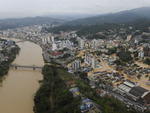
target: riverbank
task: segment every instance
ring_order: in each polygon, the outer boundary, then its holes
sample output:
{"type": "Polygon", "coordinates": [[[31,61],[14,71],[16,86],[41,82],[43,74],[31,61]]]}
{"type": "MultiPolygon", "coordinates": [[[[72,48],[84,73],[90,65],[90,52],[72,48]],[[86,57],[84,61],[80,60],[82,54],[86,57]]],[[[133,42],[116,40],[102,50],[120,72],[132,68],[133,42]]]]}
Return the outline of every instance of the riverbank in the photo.
{"type": "Polygon", "coordinates": [[[2,77],[8,73],[10,64],[16,59],[16,57],[19,53],[20,49],[18,45],[14,44],[13,47],[14,48],[6,49],[1,50],[1,54],[6,58],[7,56],[7,60],[4,60],[0,62],[0,77],[2,77]]]}
{"type": "MultiPolygon", "coordinates": [[[[67,83],[72,83],[76,84],[76,87],[78,87],[80,92],[83,98],[84,97],[89,98],[89,99],[94,101],[104,113],[141,113],[131,108],[128,108],[125,104],[113,97],[108,93],[107,95],[102,97],[97,94],[97,90],[90,87],[89,83],[85,81],[77,75],[75,77],[74,75],[67,72],[63,67],[59,67],[47,65],[45,65],[42,72],[44,76],[44,80],[41,82],[41,86],[36,95],[34,99],[35,104],[34,109],[35,113],[80,113],[79,107],[81,104],[81,102],[82,98],[74,98],[74,100],[71,93],[70,95],[69,89],[70,88],[65,85],[67,83]]],[[[150,113],[148,112],[143,112],[146,113],[150,113]]]]}
{"type": "MultiPolygon", "coordinates": [[[[39,81],[43,79],[43,76],[39,70],[33,71],[35,70],[18,69],[18,70],[11,68],[10,68],[8,72],[7,76],[4,76],[0,85],[0,113],[35,113],[33,112],[34,100],[34,96],[37,90],[39,89],[40,85],[38,81],[39,81]]],[[[18,46],[19,46],[20,50],[18,55],[16,55],[16,59],[13,62],[13,64],[22,65],[28,65],[30,66],[35,65],[41,67],[45,64],[44,63],[42,55],[42,49],[37,45],[31,42],[27,41],[19,41],[21,40],[11,38],[11,39],[6,38],[7,40],[11,40],[15,41],[18,46]]]]}
{"type": "MultiPolygon", "coordinates": [[[[73,83],[74,81],[74,85],[75,83],[77,88],[78,86],[80,93],[80,94],[82,97],[83,98],[87,98],[91,100],[95,103],[96,103],[97,108],[101,110],[102,112],[103,113],[141,113],[139,112],[138,112],[132,109],[129,109],[120,101],[108,94],[108,95],[102,97],[96,92],[99,90],[95,89],[92,89],[88,82],[89,81],[84,80],[84,78],[83,78],[79,75],[74,75],[70,73],[68,73],[65,69],[61,68],[57,70],[61,73],[61,79],[66,82],[72,81],[73,83]]],[[[91,113],[92,112],[93,108],[91,111],[87,112],[87,113],[91,113]]],[[[95,111],[94,109],[95,113],[102,113],[100,112],[96,112],[96,108],[95,111]]]]}
{"type": "Polygon", "coordinates": [[[34,99],[35,104],[34,108],[34,112],[37,113],[80,113],[79,107],[80,103],[80,99],[78,98],[73,98],[73,96],[67,87],[65,83],[61,78],[61,74],[58,68],[54,66],[46,65],[43,68],[42,73],[44,77],[42,83],[41,81],[41,86],[37,92],[34,99]]]}

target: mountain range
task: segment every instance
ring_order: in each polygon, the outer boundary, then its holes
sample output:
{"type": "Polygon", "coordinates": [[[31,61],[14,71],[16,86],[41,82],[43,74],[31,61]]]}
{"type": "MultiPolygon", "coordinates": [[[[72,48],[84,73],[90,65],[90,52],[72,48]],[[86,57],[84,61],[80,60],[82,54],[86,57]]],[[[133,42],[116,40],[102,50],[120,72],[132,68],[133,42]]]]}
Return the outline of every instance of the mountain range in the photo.
{"type": "Polygon", "coordinates": [[[144,19],[150,20],[150,7],[141,7],[143,8],[138,8],[130,10],[122,11],[121,12],[105,14],[96,16],[89,17],[87,17],[91,15],[77,15],[77,14],[73,16],[73,14],[72,13],[69,18],[69,14],[67,17],[64,17],[64,15],[54,15],[48,16],[30,17],[14,19],[1,19],[0,22],[0,30],[4,29],[13,28],[24,26],[34,25],[41,24],[58,24],[70,26],[76,26],[80,25],[84,26],[91,25],[98,25],[106,23],[121,23],[119,24],[131,23],[137,20],[144,19]],[[79,18],[81,19],[76,19],[79,18]],[[83,18],[84,17],[86,18],[83,18]],[[76,20],[73,20],[74,19],[76,20]]]}
{"type": "Polygon", "coordinates": [[[150,7],[141,7],[143,8],[138,8],[130,10],[122,11],[120,12],[107,14],[101,15],[96,16],[87,18],[79,19],[65,23],[65,25],[94,25],[106,23],[127,23],[132,22],[136,20],[143,19],[150,19],[150,7]]]}
{"type": "Polygon", "coordinates": [[[0,22],[0,27],[1,31],[3,29],[7,29],[19,27],[26,26],[34,25],[43,24],[61,24],[65,22],[66,21],[62,19],[58,19],[49,17],[27,17],[25,18],[20,18],[14,19],[16,18],[10,19],[1,19],[0,22]]]}

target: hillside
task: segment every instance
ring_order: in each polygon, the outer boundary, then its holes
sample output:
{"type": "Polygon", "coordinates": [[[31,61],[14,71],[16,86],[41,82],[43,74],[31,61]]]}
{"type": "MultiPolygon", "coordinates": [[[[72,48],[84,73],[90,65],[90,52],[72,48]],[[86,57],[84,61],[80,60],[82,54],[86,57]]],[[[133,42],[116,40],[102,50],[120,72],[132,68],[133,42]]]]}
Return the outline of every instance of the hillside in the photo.
{"type": "Polygon", "coordinates": [[[34,25],[41,24],[61,24],[65,21],[64,20],[58,19],[47,17],[29,17],[25,18],[13,19],[6,19],[0,20],[0,30],[4,29],[8,29],[13,28],[24,26],[34,25]]]}
{"type": "Polygon", "coordinates": [[[149,19],[150,19],[150,14],[149,16],[150,8],[150,7],[142,7],[144,8],[140,8],[129,10],[124,11],[116,13],[111,14],[107,14],[93,17],[88,18],[80,19],[73,21],[71,21],[64,24],[66,25],[93,25],[107,23],[126,23],[134,21],[140,19],[144,18],[149,19]]]}

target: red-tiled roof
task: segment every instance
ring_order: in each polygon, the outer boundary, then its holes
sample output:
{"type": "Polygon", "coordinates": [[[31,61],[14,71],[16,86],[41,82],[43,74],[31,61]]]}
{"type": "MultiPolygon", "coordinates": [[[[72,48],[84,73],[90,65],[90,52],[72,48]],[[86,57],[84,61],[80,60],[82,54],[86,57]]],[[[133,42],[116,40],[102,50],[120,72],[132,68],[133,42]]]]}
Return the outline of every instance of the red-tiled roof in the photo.
{"type": "Polygon", "coordinates": [[[63,54],[64,53],[60,52],[54,51],[56,52],[52,52],[51,55],[54,56],[58,56],[63,54]]]}

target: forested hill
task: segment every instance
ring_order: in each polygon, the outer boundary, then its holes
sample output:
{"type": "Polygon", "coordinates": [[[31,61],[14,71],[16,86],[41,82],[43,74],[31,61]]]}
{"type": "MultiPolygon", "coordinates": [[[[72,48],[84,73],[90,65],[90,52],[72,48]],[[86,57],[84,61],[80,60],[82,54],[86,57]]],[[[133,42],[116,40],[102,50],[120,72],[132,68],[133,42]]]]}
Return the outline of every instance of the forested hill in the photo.
{"type": "Polygon", "coordinates": [[[0,20],[0,30],[14,28],[23,26],[27,26],[41,24],[61,24],[65,21],[64,20],[52,18],[50,17],[26,17],[28,18],[24,18],[12,19],[6,19],[0,20]]]}
{"type": "Polygon", "coordinates": [[[107,23],[95,25],[75,25],[77,26],[69,25],[63,25],[52,28],[42,28],[49,32],[56,33],[56,34],[61,32],[62,31],[66,32],[73,31],[77,31],[77,34],[80,36],[85,35],[83,36],[90,34],[94,34],[100,32],[117,29],[119,30],[121,28],[129,28],[131,25],[133,28],[132,30],[128,30],[131,32],[135,30],[139,30],[145,32],[147,32],[149,30],[150,24],[150,19],[137,19],[139,20],[134,20],[136,21],[129,22],[125,24],[107,23]]]}
{"type": "Polygon", "coordinates": [[[140,19],[144,18],[146,19],[150,19],[150,7],[142,7],[144,8],[140,8],[129,10],[124,11],[120,12],[111,14],[108,14],[97,16],[92,17],[88,18],[80,19],[72,21],[65,23],[65,25],[94,25],[108,23],[126,23],[134,21],[140,19]]]}

